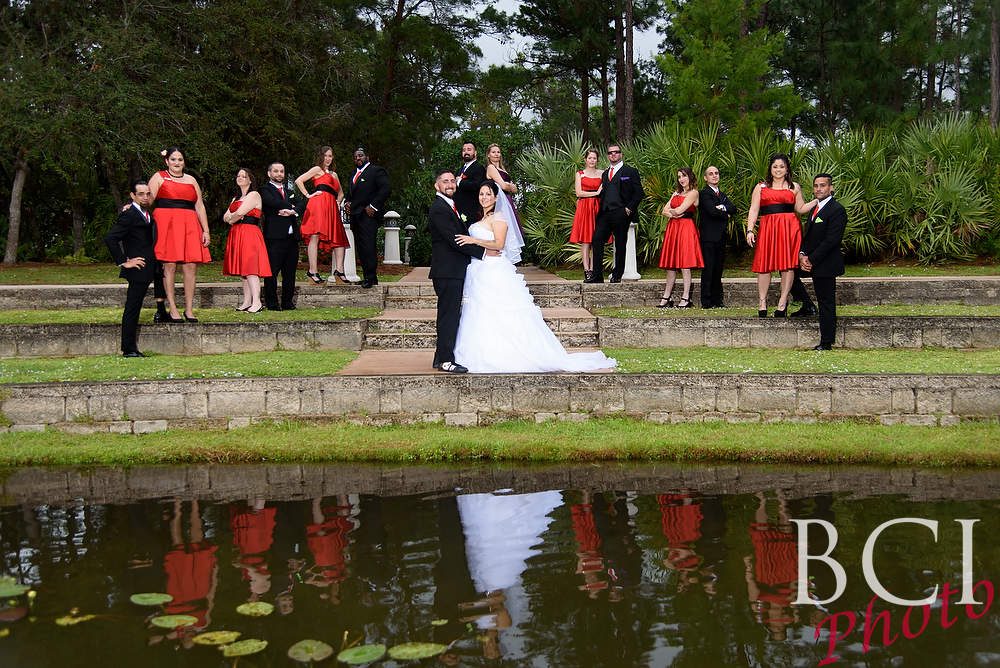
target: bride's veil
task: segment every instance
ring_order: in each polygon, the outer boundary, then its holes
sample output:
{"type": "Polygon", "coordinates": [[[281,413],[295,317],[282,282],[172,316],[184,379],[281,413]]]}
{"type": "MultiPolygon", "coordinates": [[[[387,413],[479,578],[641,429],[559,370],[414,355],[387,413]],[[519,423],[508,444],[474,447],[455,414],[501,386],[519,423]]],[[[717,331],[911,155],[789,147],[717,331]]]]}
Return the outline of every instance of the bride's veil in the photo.
{"type": "Polygon", "coordinates": [[[505,221],[507,225],[507,232],[503,254],[513,265],[521,261],[521,249],[524,245],[524,240],[518,224],[516,215],[505,192],[498,187],[499,192],[496,193],[495,216],[505,221]]]}

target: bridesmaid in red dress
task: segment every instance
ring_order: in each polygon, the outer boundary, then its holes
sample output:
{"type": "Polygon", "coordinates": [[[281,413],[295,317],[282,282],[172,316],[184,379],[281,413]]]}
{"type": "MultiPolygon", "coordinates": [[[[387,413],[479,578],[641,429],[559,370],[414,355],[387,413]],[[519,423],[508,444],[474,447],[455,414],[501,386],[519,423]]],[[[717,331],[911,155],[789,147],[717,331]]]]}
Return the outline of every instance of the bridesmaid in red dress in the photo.
{"type": "Polygon", "coordinates": [[[683,283],[683,293],[680,301],[676,304],[676,308],[691,308],[693,304],[690,296],[692,281],[692,268],[702,268],[704,264],[697,229],[694,222],[694,213],[697,209],[699,200],[699,192],[697,188],[697,179],[691,167],[684,167],[677,171],[676,190],[669,202],[663,209],[662,214],[668,218],[659,266],[668,270],[665,289],[657,308],[675,308],[672,296],[677,270],[681,270],[683,283]]]}
{"type": "Polygon", "coordinates": [[[157,239],[154,249],[155,256],[163,265],[165,290],[169,313],[168,322],[198,322],[193,313],[193,304],[197,265],[212,261],[208,249],[210,238],[206,213],[199,184],[192,176],[184,174],[185,156],[179,148],[172,147],[161,152],[168,168],[153,175],[148,182],[155,205],[153,216],[157,230],[157,239]],[[182,263],[185,308],[183,320],[176,306],[174,283],[177,263],[182,263]]]}
{"type": "Polygon", "coordinates": [[[788,155],[776,154],[770,158],[770,166],[766,180],[756,185],[752,193],[751,204],[748,212],[746,236],[748,244],[756,249],[751,270],[758,274],[759,318],[767,317],[767,294],[770,284],[772,271],[780,272],[780,297],[773,317],[784,319],[794,277],[794,270],[799,264],[799,252],[801,244],[801,225],[796,213],[807,213],[815,202],[805,203],[798,183],[793,182],[788,155]],[[759,216],[760,222],[759,235],[754,228],[759,216]]]}
{"type": "Polygon", "coordinates": [[[333,168],[333,152],[331,146],[321,146],[316,153],[315,166],[297,178],[295,184],[308,200],[301,227],[301,235],[307,240],[307,255],[309,268],[306,275],[315,284],[322,284],[325,280],[318,272],[318,251],[320,244],[325,248],[332,248],[334,257],[333,278],[336,282],[348,283],[344,271],[344,260],[346,249],[350,246],[340,213],[340,207],[345,197],[337,175],[333,168]],[[305,183],[311,178],[314,190],[311,194],[306,190],[305,183]]]}
{"type": "Polygon", "coordinates": [[[264,309],[260,297],[260,278],[270,277],[272,273],[265,243],[259,224],[261,216],[261,198],[256,188],[257,184],[255,177],[247,168],[240,168],[236,176],[237,192],[222,220],[231,226],[224,255],[223,275],[241,276],[243,300],[236,310],[257,313],[264,309]]]}
{"type": "Polygon", "coordinates": [[[601,191],[601,171],[596,168],[599,157],[597,150],[588,149],[585,154],[585,168],[577,172],[575,179],[575,190],[577,201],[569,243],[579,243],[581,247],[581,254],[585,281],[591,279],[593,275],[593,262],[591,244],[599,202],[598,197],[601,191]]]}

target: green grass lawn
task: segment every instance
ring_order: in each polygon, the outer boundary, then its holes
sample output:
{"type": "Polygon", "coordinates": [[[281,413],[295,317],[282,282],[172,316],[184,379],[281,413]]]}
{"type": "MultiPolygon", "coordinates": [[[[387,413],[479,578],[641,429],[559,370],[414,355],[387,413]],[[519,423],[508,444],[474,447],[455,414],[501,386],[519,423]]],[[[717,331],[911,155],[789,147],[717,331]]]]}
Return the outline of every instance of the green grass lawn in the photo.
{"type": "Polygon", "coordinates": [[[207,430],[179,430],[138,436],[110,434],[79,435],[54,432],[0,434],[0,466],[55,465],[114,465],[263,462],[333,462],[337,461],[402,463],[470,461],[563,462],[623,460],[805,464],[861,464],[954,467],[997,467],[1000,463],[1000,427],[995,423],[968,423],[947,427],[886,426],[849,422],[806,424],[765,424],[691,423],[662,425],[622,418],[608,418],[578,423],[562,422],[536,423],[519,421],[474,428],[456,428],[437,424],[367,427],[338,422],[315,425],[296,422],[278,422],[229,431],[207,430]]]}
{"type": "Polygon", "coordinates": [[[327,350],[323,351],[277,351],[207,355],[167,355],[148,353],[146,358],[132,359],[106,355],[69,358],[44,358],[0,359],[0,383],[21,383],[75,381],[154,380],[200,378],[284,377],[321,376],[335,374],[358,356],[356,351],[327,350]]]}
{"type": "MultiPolygon", "coordinates": [[[[905,350],[888,349],[815,351],[755,349],[725,349],[700,347],[668,349],[604,349],[608,355],[619,360],[619,373],[777,373],[822,374],[865,373],[1000,374],[1000,349],[965,351],[935,349],[905,350]]],[[[0,382],[11,383],[199,378],[264,377],[312,377],[335,374],[358,355],[355,351],[277,351],[207,355],[173,355],[151,354],[145,359],[129,359],[108,355],[67,358],[46,358],[0,359],[0,382]]]]}
{"type": "MultiPolygon", "coordinates": [[[[968,305],[957,303],[936,303],[932,304],[841,305],[836,308],[838,316],[876,317],[925,316],[1000,316],[1000,304],[988,305],[968,305]]],[[[757,317],[756,306],[748,307],[735,307],[719,309],[701,309],[697,305],[693,308],[673,309],[650,307],[627,308],[619,307],[600,308],[592,310],[596,315],[620,318],[660,318],[689,317],[706,318],[731,317],[757,317]]],[[[794,312],[798,307],[798,303],[791,303],[790,312],[794,312]]],[[[773,312],[774,304],[769,311],[773,312]]]]}
{"type": "MultiPolygon", "coordinates": [[[[24,263],[13,266],[0,266],[0,285],[67,285],[121,283],[124,281],[119,276],[119,268],[109,263],[81,264],[41,263],[24,263]]],[[[239,282],[239,277],[223,276],[222,271],[222,262],[217,261],[198,266],[197,283],[239,282]]],[[[379,273],[378,278],[379,282],[396,282],[406,273],[400,269],[401,273],[379,273]]],[[[296,279],[301,282],[306,282],[304,265],[301,265],[296,279]]],[[[320,272],[326,277],[329,266],[320,272]]],[[[176,279],[180,284],[180,271],[176,279]]]]}
{"type": "MultiPolygon", "coordinates": [[[[908,262],[898,263],[887,263],[848,265],[845,271],[845,277],[892,277],[967,276],[1000,276],[1000,264],[953,264],[924,266],[908,262]]],[[[738,262],[729,261],[729,266],[724,272],[723,278],[754,278],[757,274],[750,272],[750,259],[738,262]]],[[[581,267],[561,267],[548,269],[566,280],[579,281],[583,280],[583,272],[581,267]]],[[[637,270],[643,279],[666,280],[666,270],[656,267],[644,267],[637,270]]],[[[695,270],[696,281],[699,272],[695,270]]]]}
{"type": "MultiPolygon", "coordinates": [[[[215,308],[197,309],[195,314],[200,322],[209,323],[281,322],[294,321],[327,321],[369,318],[378,314],[380,309],[368,307],[364,308],[344,307],[318,307],[316,308],[304,308],[288,311],[266,311],[256,314],[235,311],[235,308],[215,308]]],[[[91,307],[72,310],[67,309],[49,310],[0,310],[0,325],[59,324],[120,324],[122,316],[122,307],[91,307]]],[[[154,310],[145,309],[142,319],[142,323],[151,323],[154,310]]],[[[157,326],[171,326],[165,324],[157,326]]]]}

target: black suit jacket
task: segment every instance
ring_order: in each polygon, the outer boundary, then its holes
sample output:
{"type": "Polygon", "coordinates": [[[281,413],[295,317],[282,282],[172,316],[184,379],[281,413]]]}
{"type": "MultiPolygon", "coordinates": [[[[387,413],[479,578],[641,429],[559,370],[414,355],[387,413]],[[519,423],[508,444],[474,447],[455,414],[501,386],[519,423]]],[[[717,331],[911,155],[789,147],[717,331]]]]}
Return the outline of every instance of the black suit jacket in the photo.
{"type": "Polygon", "coordinates": [[[615,171],[613,179],[608,180],[608,168],[602,174],[602,191],[599,197],[601,210],[616,206],[614,199],[616,192],[623,207],[629,209],[631,213],[628,218],[630,222],[637,220],[639,204],[645,195],[638,170],[628,164],[624,164],[615,171]]]}
{"type": "Polygon", "coordinates": [[[300,223],[298,215],[292,216],[278,216],[278,211],[282,209],[290,209],[297,210],[294,194],[285,188],[285,199],[279,194],[278,190],[272,183],[267,182],[258,190],[262,200],[262,216],[263,236],[267,239],[277,240],[298,236],[300,223]],[[293,230],[289,234],[289,225],[293,230]]]}
{"type": "Polygon", "coordinates": [[[430,279],[464,279],[470,259],[474,257],[480,259],[484,257],[486,249],[478,245],[468,245],[460,246],[455,240],[455,235],[469,233],[459,217],[442,197],[435,195],[429,210],[429,228],[432,244],[430,279]]]}
{"type": "Polygon", "coordinates": [[[120,265],[131,258],[140,257],[144,258],[146,263],[144,268],[121,268],[120,276],[130,281],[141,281],[152,282],[154,278],[156,227],[151,217],[149,223],[133,204],[126,210],[120,213],[117,220],[105,236],[105,242],[116,265],[120,265]]]}
{"type": "Polygon", "coordinates": [[[709,185],[700,190],[698,207],[699,217],[700,239],[707,242],[717,242],[723,240],[727,229],[730,217],[736,215],[737,209],[725,193],[720,190],[718,196],[709,185]],[[716,208],[720,204],[726,207],[724,212],[716,208]]]}
{"type": "Polygon", "coordinates": [[[456,171],[456,175],[458,183],[454,198],[456,206],[461,214],[465,214],[469,221],[479,220],[480,216],[480,206],[478,200],[479,189],[486,180],[486,171],[485,166],[475,160],[462,175],[460,169],[456,171]]]}
{"type": "Polygon", "coordinates": [[[807,255],[813,267],[810,274],[815,277],[835,277],[844,274],[844,262],[841,250],[841,245],[847,222],[846,209],[832,196],[819,212],[818,216],[813,220],[811,211],[803,236],[801,251],[807,255]]]}
{"type": "Polygon", "coordinates": [[[385,168],[369,163],[357,181],[352,183],[355,172],[351,174],[351,179],[346,185],[348,189],[346,196],[351,205],[351,213],[352,217],[363,213],[367,206],[371,205],[376,211],[374,218],[378,220],[382,219],[386,210],[385,204],[391,192],[388,175],[385,168]]]}

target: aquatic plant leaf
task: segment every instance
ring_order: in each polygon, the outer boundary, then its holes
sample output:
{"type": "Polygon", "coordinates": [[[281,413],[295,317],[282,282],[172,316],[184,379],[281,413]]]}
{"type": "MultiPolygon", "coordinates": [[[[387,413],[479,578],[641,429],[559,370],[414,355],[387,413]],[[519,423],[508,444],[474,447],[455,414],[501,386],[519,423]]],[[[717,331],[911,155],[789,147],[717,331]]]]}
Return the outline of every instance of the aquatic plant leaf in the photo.
{"type": "Polygon", "coordinates": [[[431,625],[434,626],[443,626],[449,623],[449,620],[445,619],[436,619],[431,621],[431,625]]]}
{"type": "Polygon", "coordinates": [[[4,638],[10,635],[10,629],[8,628],[3,628],[1,629],[0,630],[0,638],[4,638]]]}
{"type": "Polygon", "coordinates": [[[26,585],[18,584],[14,578],[7,576],[0,577],[0,598],[9,597],[16,597],[25,594],[31,588],[26,585]]]}
{"type": "Polygon", "coordinates": [[[442,644],[432,643],[409,642],[396,645],[388,650],[389,656],[396,660],[417,660],[432,657],[440,654],[447,650],[447,646],[442,644]]]}
{"type": "Polygon", "coordinates": [[[327,658],[333,654],[333,649],[330,645],[318,640],[307,639],[295,643],[288,651],[288,656],[292,659],[300,662],[321,661],[327,658]]]}
{"type": "Polygon", "coordinates": [[[383,644],[369,644],[346,649],[340,652],[337,656],[337,660],[341,662],[353,665],[358,665],[373,662],[382,658],[386,652],[386,646],[383,644]]]}
{"type": "Polygon", "coordinates": [[[243,633],[236,631],[214,631],[199,634],[192,639],[193,643],[199,645],[214,646],[225,645],[236,641],[243,633]]]}
{"type": "Polygon", "coordinates": [[[150,622],[155,626],[166,629],[173,629],[181,627],[193,625],[199,620],[196,617],[188,615],[165,615],[152,618],[150,622]]]}
{"type": "Polygon", "coordinates": [[[130,596],[130,601],[136,605],[145,606],[159,606],[171,602],[174,596],[164,593],[139,593],[130,596]]]}
{"type": "Polygon", "coordinates": [[[64,627],[71,626],[94,619],[97,615],[91,614],[85,615],[69,615],[60,617],[55,620],[56,625],[64,627]]]}
{"type": "Polygon", "coordinates": [[[268,641],[257,639],[246,639],[223,646],[219,648],[225,657],[229,658],[245,656],[260,652],[268,646],[268,641]]]}
{"type": "Polygon", "coordinates": [[[275,607],[272,604],[264,602],[243,603],[236,608],[236,612],[243,615],[254,617],[261,617],[266,616],[272,613],[275,607]]]}

